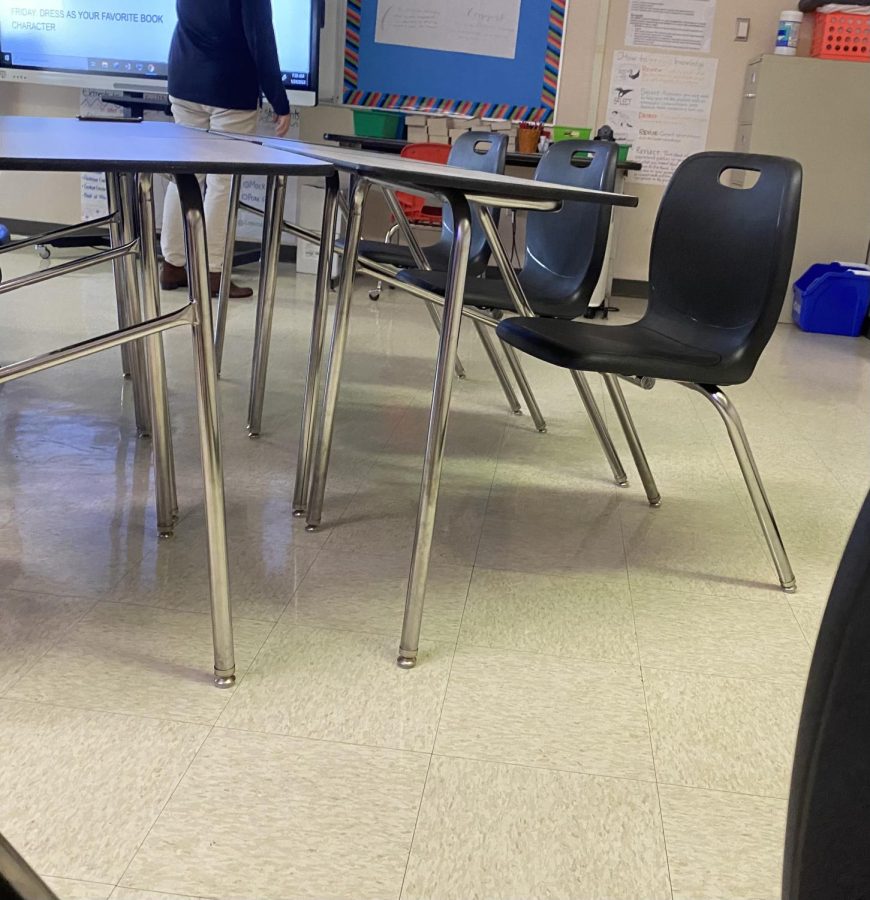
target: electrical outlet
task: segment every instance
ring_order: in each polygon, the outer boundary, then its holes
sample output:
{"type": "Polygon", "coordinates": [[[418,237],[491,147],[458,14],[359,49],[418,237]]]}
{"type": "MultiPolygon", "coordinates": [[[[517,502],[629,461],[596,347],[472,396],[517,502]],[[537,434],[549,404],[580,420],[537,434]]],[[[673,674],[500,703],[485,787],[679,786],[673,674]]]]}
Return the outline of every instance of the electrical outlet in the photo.
{"type": "Polygon", "coordinates": [[[735,41],[742,42],[747,42],[749,38],[751,20],[748,18],[737,18],[736,23],[736,28],[735,41]]]}

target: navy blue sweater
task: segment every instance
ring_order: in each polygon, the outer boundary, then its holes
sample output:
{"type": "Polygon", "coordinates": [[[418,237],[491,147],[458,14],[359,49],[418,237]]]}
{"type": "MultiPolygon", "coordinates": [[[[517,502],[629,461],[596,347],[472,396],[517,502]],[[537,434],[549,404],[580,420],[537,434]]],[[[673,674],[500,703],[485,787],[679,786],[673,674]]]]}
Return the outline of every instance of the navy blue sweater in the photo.
{"type": "Polygon", "coordinates": [[[274,32],[270,0],[177,0],[177,24],[170,47],[168,74],[169,94],[181,100],[217,107],[244,110],[257,109],[261,91],[279,116],[289,114],[289,104],[282,81],[274,32]]]}

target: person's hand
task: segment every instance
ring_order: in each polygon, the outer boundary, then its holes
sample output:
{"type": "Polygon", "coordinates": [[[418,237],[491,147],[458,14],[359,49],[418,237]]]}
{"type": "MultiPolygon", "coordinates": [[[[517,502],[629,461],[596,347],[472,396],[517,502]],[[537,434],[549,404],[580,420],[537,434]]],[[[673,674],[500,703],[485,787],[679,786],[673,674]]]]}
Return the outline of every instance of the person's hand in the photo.
{"type": "Polygon", "coordinates": [[[286,136],[290,128],[291,118],[289,114],[285,115],[275,115],[275,133],[278,138],[282,138],[286,136]]]}

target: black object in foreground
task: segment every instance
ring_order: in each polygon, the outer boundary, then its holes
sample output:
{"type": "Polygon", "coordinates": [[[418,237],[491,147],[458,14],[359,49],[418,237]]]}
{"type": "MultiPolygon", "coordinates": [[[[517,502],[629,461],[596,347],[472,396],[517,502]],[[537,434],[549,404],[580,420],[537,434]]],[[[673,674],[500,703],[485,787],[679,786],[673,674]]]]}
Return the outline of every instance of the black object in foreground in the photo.
{"type": "Polygon", "coordinates": [[[810,670],[799,729],[791,787],[784,861],[783,900],[863,900],[870,897],[870,854],[867,849],[870,830],[870,644],[870,497],[866,499],[842,559],[821,625],[810,670]]]}

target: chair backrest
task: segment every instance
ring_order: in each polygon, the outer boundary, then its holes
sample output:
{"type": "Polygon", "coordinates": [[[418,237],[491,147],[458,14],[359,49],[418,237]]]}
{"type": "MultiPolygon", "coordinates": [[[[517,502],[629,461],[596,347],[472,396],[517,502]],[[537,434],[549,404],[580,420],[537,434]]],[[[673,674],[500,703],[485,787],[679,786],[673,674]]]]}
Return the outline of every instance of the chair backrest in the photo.
{"type": "Polygon", "coordinates": [[[840,566],[821,625],[808,679],[798,736],[792,779],[785,847],[783,900],[865,900],[870,897],[870,724],[870,496],[857,521],[840,566]]]}
{"type": "MultiPolygon", "coordinates": [[[[521,274],[521,282],[536,312],[541,315],[573,319],[585,312],[603,271],[611,219],[611,207],[581,202],[567,202],[557,212],[530,212],[527,219],[525,256],[521,274]]],[[[614,191],[619,147],[613,142],[589,141],[564,141],[552,144],[536,167],[535,180],[606,191],[614,191]]]]}
{"type": "Polygon", "coordinates": [[[792,265],[800,206],[802,171],[798,162],[780,157],[712,151],[687,158],[675,172],[661,202],[652,242],[649,281],[651,289],[646,323],[694,346],[707,345],[721,355],[732,383],[748,379],[775,328],[787,290],[792,265]]]}
{"type": "MultiPolygon", "coordinates": [[[[440,164],[447,164],[450,152],[450,146],[446,144],[430,143],[413,143],[405,145],[400,152],[401,157],[440,164]]],[[[426,205],[425,198],[404,192],[396,192],[396,197],[407,218],[412,221],[420,217],[426,205]]]]}
{"type": "MultiPolygon", "coordinates": [[[[461,135],[452,146],[448,161],[449,165],[492,174],[503,174],[505,168],[507,148],[507,135],[487,132],[468,132],[461,135]]],[[[449,206],[445,204],[442,211],[442,230],[438,243],[426,249],[426,255],[434,269],[446,269],[453,238],[454,223],[449,206]]],[[[471,243],[468,271],[472,276],[481,274],[486,267],[491,252],[477,214],[473,209],[471,243]]],[[[493,216],[498,222],[498,210],[493,210],[493,216]]]]}

